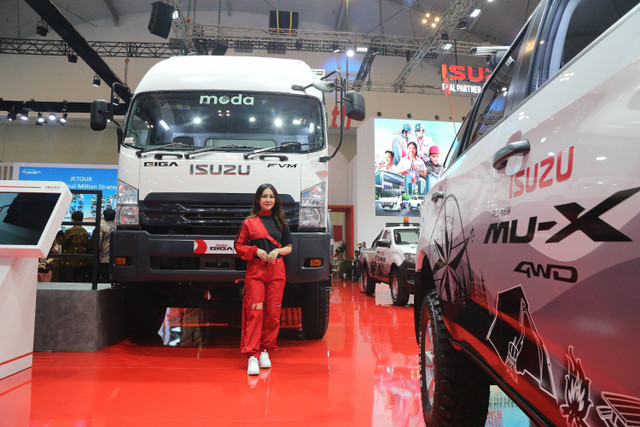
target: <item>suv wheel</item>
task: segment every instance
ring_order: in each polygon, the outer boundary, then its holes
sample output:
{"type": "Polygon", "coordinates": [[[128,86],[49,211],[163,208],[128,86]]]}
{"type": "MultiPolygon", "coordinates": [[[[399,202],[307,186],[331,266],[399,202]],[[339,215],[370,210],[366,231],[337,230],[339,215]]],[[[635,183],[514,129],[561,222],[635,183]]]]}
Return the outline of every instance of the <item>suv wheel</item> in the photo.
{"type": "Polygon", "coordinates": [[[396,269],[392,271],[389,284],[391,296],[392,301],[395,306],[404,306],[407,304],[410,295],[408,291],[403,287],[399,278],[398,270],[396,269]]]}
{"type": "Polygon", "coordinates": [[[372,296],[375,292],[375,287],[376,283],[374,279],[370,277],[368,270],[368,266],[364,264],[361,276],[361,290],[365,295],[372,296]]]}
{"type": "Polygon", "coordinates": [[[330,306],[330,297],[331,289],[320,283],[316,284],[310,284],[304,291],[304,299],[302,304],[301,317],[302,330],[305,339],[320,339],[324,337],[328,326],[330,306]]]}
{"type": "Polygon", "coordinates": [[[455,425],[464,426],[484,426],[487,417],[489,397],[489,381],[487,375],[463,353],[454,349],[450,341],[451,336],[443,321],[441,303],[434,289],[424,298],[420,318],[420,339],[419,343],[422,405],[425,424],[431,426],[455,425]]]}

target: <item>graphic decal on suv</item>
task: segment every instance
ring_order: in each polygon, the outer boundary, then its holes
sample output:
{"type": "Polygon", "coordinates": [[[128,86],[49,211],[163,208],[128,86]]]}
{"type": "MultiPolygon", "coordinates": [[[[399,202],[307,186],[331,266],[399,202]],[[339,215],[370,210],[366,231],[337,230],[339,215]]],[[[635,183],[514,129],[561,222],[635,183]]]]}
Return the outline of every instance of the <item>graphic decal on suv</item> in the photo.
{"type": "Polygon", "coordinates": [[[565,388],[564,392],[565,404],[560,405],[559,409],[567,421],[567,426],[583,427],[587,427],[586,419],[589,411],[593,404],[590,398],[590,388],[591,380],[587,378],[584,371],[580,360],[575,357],[573,353],[573,346],[569,346],[567,356],[568,367],[565,377],[565,388]]]}
{"type": "Polygon", "coordinates": [[[552,264],[542,265],[544,264],[538,264],[528,261],[521,261],[513,271],[525,274],[528,278],[541,276],[546,279],[551,279],[571,283],[576,283],[578,279],[578,274],[577,269],[571,266],[552,264]]]}
{"type": "MultiPolygon", "coordinates": [[[[618,191],[586,212],[584,207],[575,202],[554,206],[570,223],[547,239],[544,243],[558,243],[579,230],[594,242],[610,242],[631,241],[630,238],[600,218],[604,214],[638,192],[640,187],[618,191]]],[[[537,231],[549,231],[559,223],[555,221],[538,222],[538,216],[529,217],[526,235],[517,235],[518,219],[493,223],[488,228],[485,236],[484,243],[528,243],[532,241],[537,231]]]]}
{"type": "Polygon", "coordinates": [[[529,309],[529,305],[521,285],[499,293],[497,297],[495,316],[486,338],[492,345],[505,365],[509,374],[516,383],[519,379],[519,375],[527,374],[537,382],[540,388],[551,396],[556,397],[552,375],[549,355],[541,337],[538,333],[529,309]]]}
{"type": "Polygon", "coordinates": [[[638,420],[640,420],[640,399],[630,396],[608,392],[601,392],[602,399],[606,405],[599,405],[596,409],[599,416],[604,421],[606,426],[616,426],[625,427],[638,426],[638,420]]]}

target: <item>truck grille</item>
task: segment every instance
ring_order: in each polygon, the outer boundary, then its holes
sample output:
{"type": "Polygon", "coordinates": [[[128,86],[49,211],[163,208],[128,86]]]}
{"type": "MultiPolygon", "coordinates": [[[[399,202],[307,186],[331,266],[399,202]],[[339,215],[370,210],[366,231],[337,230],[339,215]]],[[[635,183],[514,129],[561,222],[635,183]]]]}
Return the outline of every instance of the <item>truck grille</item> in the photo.
{"type": "MultiPolygon", "coordinates": [[[[151,234],[234,235],[238,232],[242,222],[251,212],[253,194],[237,193],[152,193],[139,203],[140,209],[140,226],[151,234]]],[[[280,195],[287,220],[292,231],[297,231],[298,221],[299,204],[295,202],[292,196],[287,194],[280,195]]]]}

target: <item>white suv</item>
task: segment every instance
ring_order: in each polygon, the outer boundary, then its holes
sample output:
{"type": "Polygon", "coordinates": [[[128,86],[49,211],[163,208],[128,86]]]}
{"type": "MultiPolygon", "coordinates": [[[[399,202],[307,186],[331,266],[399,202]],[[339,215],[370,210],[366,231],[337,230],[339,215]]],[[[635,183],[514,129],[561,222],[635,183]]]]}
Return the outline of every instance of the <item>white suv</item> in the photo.
{"type": "Polygon", "coordinates": [[[423,199],[424,201],[424,196],[423,196],[414,195],[409,198],[408,203],[409,209],[412,210],[414,209],[419,211],[422,209],[423,199]]]}
{"type": "Polygon", "coordinates": [[[637,0],[543,0],[493,72],[461,128],[446,159],[440,178],[425,198],[416,261],[415,315],[420,347],[422,403],[426,425],[484,426],[490,383],[498,384],[539,425],[602,426],[640,425],[640,114],[640,7],[637,0]]]}

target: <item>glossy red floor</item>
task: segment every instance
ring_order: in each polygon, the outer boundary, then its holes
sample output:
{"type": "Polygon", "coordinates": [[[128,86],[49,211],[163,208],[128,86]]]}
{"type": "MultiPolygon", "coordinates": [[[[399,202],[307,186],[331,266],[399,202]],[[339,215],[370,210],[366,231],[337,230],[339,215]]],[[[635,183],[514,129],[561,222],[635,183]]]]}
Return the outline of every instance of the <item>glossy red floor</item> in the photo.
{"type": "MultiPolygon", "coordinates": [[[[335,281],[329,327],[324,340],[310,341],[300,340],[297,328],[283,328],[279,337],[279,349],[272,354],[273,369],[262,371],[260,377],[247,377],[245,360],[239,353],[239,328],[217,326],[206,319],[206,314],[198,310],[172,310],[164,326],[166,345],[132,343],[127,340],[94,353],[35,353],[33,367],[0,381],[0,426],[207,426],[211,425],[322,426],[422,426],[417,348],[413,330],[413,307],[392,307],[387,286],[379,285],[374,298],[361,295],[357,283],[335,281]]],[[[501,412],[492,411],[487,425],[518,425],[505,423],[501,412]]]]}

